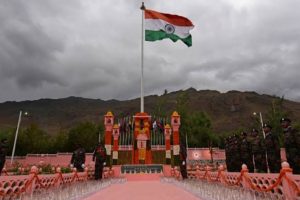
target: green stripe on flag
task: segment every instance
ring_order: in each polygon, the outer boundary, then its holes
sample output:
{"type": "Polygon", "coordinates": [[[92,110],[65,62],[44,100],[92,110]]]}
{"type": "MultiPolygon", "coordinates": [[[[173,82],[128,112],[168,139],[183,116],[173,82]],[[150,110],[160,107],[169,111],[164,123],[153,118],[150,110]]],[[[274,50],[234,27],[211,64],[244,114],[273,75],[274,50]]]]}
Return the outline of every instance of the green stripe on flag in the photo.
{"type": "Polygon", "coordinates": [[[180,40],[184,43],[189,47],[192,46],[192,36],[190,35],[186,38],[181,38],[178,36],[174,34],[168,34],[165,32],[161,30],[159,31],[145,30],[145,40],[147,41],[151,41],[162,40],[168,38],[175,42],[178,40],[180,40]]]}

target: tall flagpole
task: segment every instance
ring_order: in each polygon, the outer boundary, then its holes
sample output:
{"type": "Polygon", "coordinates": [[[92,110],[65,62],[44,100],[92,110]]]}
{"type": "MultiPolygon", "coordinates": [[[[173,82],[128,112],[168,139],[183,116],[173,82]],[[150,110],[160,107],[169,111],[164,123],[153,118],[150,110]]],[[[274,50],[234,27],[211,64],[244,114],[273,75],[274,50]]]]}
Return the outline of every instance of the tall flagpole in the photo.
{"type": "Polygon", "coordinates": [[[141,52],[141,103],[140,101],[141,105],[141,112],[144,112],[144,97],[143,80],[143,76],[144,60],[144,11],[145,9],[144,2],[142,2],[142,6],[140,8],[142,11],[142,31],[141,52]]]}
{"type": "Polygon", "coordinates": [[[13,148],[12,153],[11,160],[11,164],[13,164],[13,162],[15,151],[17,139],[20,125],[21,121],[22,113],[22,109],[19,113],[18,124],[17,122],[17,127],[15,135],[13,148]]]}

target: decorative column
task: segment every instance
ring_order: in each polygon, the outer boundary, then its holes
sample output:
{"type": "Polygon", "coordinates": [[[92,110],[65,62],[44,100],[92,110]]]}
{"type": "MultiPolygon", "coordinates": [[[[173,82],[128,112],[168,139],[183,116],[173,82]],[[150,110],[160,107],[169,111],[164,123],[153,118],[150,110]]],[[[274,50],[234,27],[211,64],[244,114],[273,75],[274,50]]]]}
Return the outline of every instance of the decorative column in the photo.
{"type": "Polygon", "coordinates": [[[118,123],[117,125],[116,123],[113,127],[113,156],[112,154],[113,158],[113,164],[116,165],[117,165],[118,157],[118,147],[119,149],[118,142],[120,131],[118,123]]]}
{"type": "Polygon", "coordinates": [[[166,164],[170,164],[171,162],[171,148],[170,144],[171,132],[171,128],[169,124],[166,124],[164,128],[165,140],[166,156],[166,164]]]}
{"type": "Polygon", "coordinates": [[[293,177],[292,170],[287,162],[283,162],[281,165],[282,168],[281,169],[280,173],[286,174],[282,177],[284,177],[282,181],[283,191],[284,198],[288,200],[297,199],[298,195],[296,190],[295,189],[296,185],[295,182],[296,176],[295,179],[293,177]]]}
{"type": "Polygon", "coordinates": [[[105,141],[106,155],[107,153],[106,160],[106,166],[111,166],[111,162],[112,144],[112,132],[114,120],[114,118],[113,114],[109,111],[104,117],[105,133],[105,141]]]}
{"type": "Polygon", "coordinates": [[[175,111],[174,111],[171,117],[171,123],[173,135],[173,148],[174,164],[175,166],[179,166],[179,160],[180,162],[179,156],[180,146],[179,135],[180,119],[180,115],[175,111]]]}
{"type": "Polygon", "coordinates": [[[151,118],[148,114],[143,112],[144,113],[137,113],[134,117],[134,122],[135,124],[134,135],[132,160],[132,164],[151,164],[152,162],[151,148],[150,139],[150,126],[151,118]]]}

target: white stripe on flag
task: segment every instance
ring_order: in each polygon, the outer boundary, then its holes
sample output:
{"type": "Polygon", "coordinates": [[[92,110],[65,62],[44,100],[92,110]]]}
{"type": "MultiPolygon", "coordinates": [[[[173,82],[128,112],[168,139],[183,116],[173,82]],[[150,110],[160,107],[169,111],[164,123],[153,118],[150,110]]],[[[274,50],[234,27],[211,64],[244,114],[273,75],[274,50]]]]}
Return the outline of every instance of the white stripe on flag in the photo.
{"type": "MultiPolygon", "coordinates": [[[[167,24],[171,24],[167,22],[163,20],[157,19],[146,19],[145,22],[145,30],[151,30],[155,31],[164,30],[164,28],[167,24]]],[[[188,32],[194,28],[191,26],[177,26],[172,24],[174,26],[175,30],[174,34],[180,37],[181,38],[185,38],[189,36],[191,34],[188,32]]]]}

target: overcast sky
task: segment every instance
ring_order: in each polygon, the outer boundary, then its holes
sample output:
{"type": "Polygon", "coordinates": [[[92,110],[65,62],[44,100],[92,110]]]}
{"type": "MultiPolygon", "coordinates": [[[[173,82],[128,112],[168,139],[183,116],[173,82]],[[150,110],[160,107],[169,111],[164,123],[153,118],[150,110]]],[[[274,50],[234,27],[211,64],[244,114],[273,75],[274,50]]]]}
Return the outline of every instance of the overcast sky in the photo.
{"type": "MultiPolygon", "coordinates": [[[[140,93],[141,27],[141,12],[139,8],[141,1],[137,0],[74,0],[70,1],[54,0],[0,0],[0,102],[11,101],[31,100],[43,98],[59,98],[71,96],[77,96],[89,98],[114,99],[124,100],[139,97],[140,93]]],[[[198,90],[209,89],[224,92],[231,90],[250,91],[280,96],[290,99],[300,101],[300,0],[174,0],[170,1],[154,0],[145,0],[146,7],[153,10],[181,15],[190,19],[195,26],[191,32],[193,39],[193,46],[189,48],[179,41],[175,44],[170,40],[151,42],[145,42],[145,94],[162,94],[164,90],[173,91],[193,87],[198,90]]]]}

